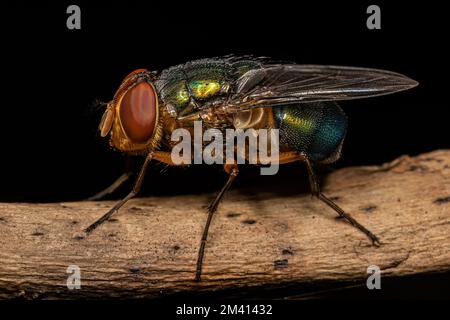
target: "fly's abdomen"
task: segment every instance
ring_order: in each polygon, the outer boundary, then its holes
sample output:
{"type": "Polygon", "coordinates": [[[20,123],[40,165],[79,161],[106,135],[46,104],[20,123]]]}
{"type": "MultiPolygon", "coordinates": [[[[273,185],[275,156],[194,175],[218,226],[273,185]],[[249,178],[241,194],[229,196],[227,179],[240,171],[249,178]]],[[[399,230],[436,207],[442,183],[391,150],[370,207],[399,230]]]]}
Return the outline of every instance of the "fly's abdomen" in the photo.
{"type": "Polygon", "coordinates": [[[281,150],[302,152],[308,155],[313,161],[324,162],[333,162],[339,158],[343,140],[345,137],[347,125],[347,119],[345,114],[341,108],[334,102],[321,102],[319,103],[313,103],[275,107],[273,109],[276,125],[279,130],[280,146],[281,150]]]}

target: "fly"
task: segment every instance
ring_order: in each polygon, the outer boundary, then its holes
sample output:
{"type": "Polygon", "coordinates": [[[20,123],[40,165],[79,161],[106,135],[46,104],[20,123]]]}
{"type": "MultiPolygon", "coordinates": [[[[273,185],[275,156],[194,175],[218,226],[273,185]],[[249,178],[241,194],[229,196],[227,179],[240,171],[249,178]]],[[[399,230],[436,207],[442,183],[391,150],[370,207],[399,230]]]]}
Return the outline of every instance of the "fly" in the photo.
{"type": "MultiPolygon", "coordinates": [[[[108,103],[99,127],[102,138],[109,136],[110,145],[119,151],[131,154],[144,155],[145,159],[131,192],[84,231],[88,234],[109,218],[139,192],[149,163],[154,160],[170,165],[175,165],[171,158],[171,151],[175,144],[170,139],[171,133],[178,128],[193,129],[195,120],[202,120],[204,128],[263,129],[275,128],[279,130],[279,163],[302,162],[306,164],[312,194],[333,209],[336,213],[362,232],[371,240],[373,245],[380,245],[379,238],[321,192],[314,166],[323,163],[332,163],[339,159],[347,128],[347,117],[335,101],[372,97],[394,93],[416,87],[417,82],[401,74],[383,70],[353,67],[316,65],[301,65],[289,63],[274,63],[258,58],[229,56],[191,61],[156,73],[141,68],[126,76],[112,100],[108,103]]],[[[203,259],[211,220],[224,195],[238,175],[238,167],[236,163],[223,165],[229,178],[208,208],[208,215],[199,247],[195,280],[200,281],[203,259]]],[[[96,199],[105,194],[113,191],[131,176],[127,172],[107,189],[90,199],[96,199]]]]}

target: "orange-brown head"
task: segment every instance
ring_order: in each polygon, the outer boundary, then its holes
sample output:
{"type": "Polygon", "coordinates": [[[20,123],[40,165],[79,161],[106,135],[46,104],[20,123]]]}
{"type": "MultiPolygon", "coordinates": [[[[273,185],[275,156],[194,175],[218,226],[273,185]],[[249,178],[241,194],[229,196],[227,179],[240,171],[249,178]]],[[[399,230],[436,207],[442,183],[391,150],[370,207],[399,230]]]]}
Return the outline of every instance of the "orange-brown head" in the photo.
{"type": "Polygon", "coordinates": [[[150,72],[144,69],[139,69],[132,72],[125,78],[114,96],[113,100],[109,102],[100,123],[99,128],[102,137],[107,136],[110,132],[110,144],[121,151],[133,153],[142,153],[151,151],[157,148],[161,135],[161,124],[159,120],[160,113],[157,92],[153,84],[154,79],[154,75],[150,72]]]}

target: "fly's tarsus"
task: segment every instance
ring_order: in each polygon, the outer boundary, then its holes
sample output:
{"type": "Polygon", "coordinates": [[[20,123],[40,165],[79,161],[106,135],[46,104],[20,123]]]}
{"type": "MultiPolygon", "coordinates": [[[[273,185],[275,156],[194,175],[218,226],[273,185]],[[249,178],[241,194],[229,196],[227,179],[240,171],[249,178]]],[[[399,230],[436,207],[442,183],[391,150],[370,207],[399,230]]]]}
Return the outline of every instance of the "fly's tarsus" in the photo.
{"type": "Polygon", "coordinates": [[[148,165],[153,158],[153,153],[149,153],[146,157],[143,165],[142,166],[133,188],[131,192],[124,198],[117,203],[116,203],[114,207],[110,209],[110,210],[84,230],[86,234],[90,233],[94,230],[100,225],[109,219],[116,212],[129,200],[132,198],[140,191],[144,178],[148,165]]]}
{"type": "Polygon", "coordinates": [[[355,227],[368,236],[374,246],[381,246],[381,243],[376,235],[374,234],[341,208],[333,201],[322,193],[320,189],[320,185],[316,174],[315,173],[312,163],[310,159],[305,153],[299,155],[301,161],[302,161],[306,164],[312,195],[315,196],[335,211],[341,217],[348,221],[351,225],[355,227]]]}
{"type": "Polygon", "coordinates": [[[348,221],[351,225],[355,227],[368,236],[368,237],[372,242],[372,244],[376,246],[380,246],[381,244],[379,238],[355,219],[347,213],[331,200],[323,194],[319,193],[318,197],[319,199],[330,207],[339,214],[339,216],[343,218],[348,221]]]}

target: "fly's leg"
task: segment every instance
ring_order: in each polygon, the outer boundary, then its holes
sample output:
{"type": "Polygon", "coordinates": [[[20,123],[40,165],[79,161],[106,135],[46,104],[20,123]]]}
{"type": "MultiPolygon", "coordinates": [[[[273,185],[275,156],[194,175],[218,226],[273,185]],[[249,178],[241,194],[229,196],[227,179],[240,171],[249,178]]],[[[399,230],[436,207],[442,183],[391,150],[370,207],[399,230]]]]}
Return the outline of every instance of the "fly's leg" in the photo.
{"type": "Polygon", "coordinates": [[[311,162],[307,155],[302,155],[302,160],[306,163],[311,190],[312,194],[320,200],[326,204],[339,214],[338,215],[346,220],[352,225],[358,229],[366,235],[372,241],[373,245],[379,246],[380,242],[377,236],[375,235],[342,209],[335,203],[321,192],[320,187],[311,162]]]}
{"type": "Polygon", "coordinates": [[[148,165],[153,157],[153,153],[149,153],[146,158],[137,178],[133,188],[131,192],[127,196],[121,200],[112,208],[106,213],[96,221],[84,230],[88,235],[101,224],[107,220],[117,211],[130,199],[134,197],[140,190],[148,165]]]}
{"type": "Polygon", "coordinates": [[[85,200],[90,201],[95,201],[99,200],[115,191],[125,182],[130,178],[132,174],[130,157],[127,157],[125,171],[115,182],[105,189],[90,197],[85,200]]]}
{"type": "Polygon", "coordinates": [[[195,281],[200,281],[201,277],[203,259],[208,233],[212,218],[217,208],[225,193],[230,187],[232,183],[238,175],[238,170],[237,165],[225,165],[224,167],[225,171],[229,174],[228,179],[226,183],[217,195],[213,201],[208,207],[208,215],[206,223],[204,228],[199,250],[198,254],[197,265],[196,270],[195,281]]]}
{"type": "Polygon", "coordinates": [[[95,201],[99,200],[112,193],[116,190],[125,182],[131,177],[132,173],[133,172],[125,172],[111,185],[105,189],[98,193],[86,199],[88,201],[95,201]]]}

